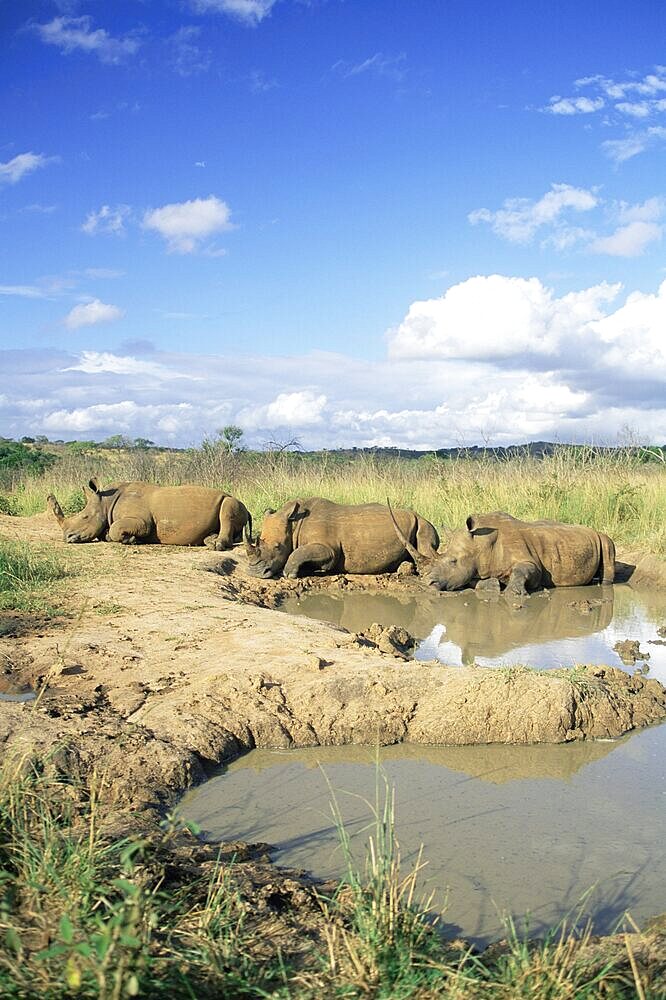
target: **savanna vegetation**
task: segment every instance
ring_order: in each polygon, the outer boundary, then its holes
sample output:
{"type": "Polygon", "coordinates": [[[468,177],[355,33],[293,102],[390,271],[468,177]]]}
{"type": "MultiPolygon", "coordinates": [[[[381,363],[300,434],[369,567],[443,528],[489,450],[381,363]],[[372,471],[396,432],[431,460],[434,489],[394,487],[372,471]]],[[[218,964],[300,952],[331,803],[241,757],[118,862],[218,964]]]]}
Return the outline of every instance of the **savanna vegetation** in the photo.
{"type": "Polygon", "coordinates": [[[387,451],[303,452],[276,445],[261,453],[243,450],[238,428],[229,426],[197,448],[181,450],[156,449],[143,442],[75,448],[76,442],[58,447],[57,461],[43,469],[20,467],[0,471],[0,512],[27,516],[44,510],[48,493],[55,492],[66,516],[83,506],[83,484],[94,474],[103,482],[146,480],[168,485],[193,483],[225,489],[242,499],[257,519],[267,507],[276,508],[290,498],[319,495],[341,503],[384,502],[387,495],[394,504],[413,507],[437,526],[460,527],[471,512],[504,510],[524,519],[547,518],[590,525],[608,533],[618,545],[642,548],[657,553],[666,553],[666,456],[662,448],[630,447],[610,449],[587,446],[551,446],[546,450],[519,449],[458,451],[410,458],[387,451]]]}

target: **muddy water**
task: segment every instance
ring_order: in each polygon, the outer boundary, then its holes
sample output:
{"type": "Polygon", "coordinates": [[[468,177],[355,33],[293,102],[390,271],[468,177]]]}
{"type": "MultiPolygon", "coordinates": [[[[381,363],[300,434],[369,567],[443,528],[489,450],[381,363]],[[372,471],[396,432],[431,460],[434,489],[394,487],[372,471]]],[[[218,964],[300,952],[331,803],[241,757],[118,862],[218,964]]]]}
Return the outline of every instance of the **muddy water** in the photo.
{"type": "MultiPolygon", "coordinates": [[[[397,829],[405,865],[413,862],[422,843],[428,863],[421,880],[424,891],[433,891],[436,907],[448,902],[444,918],[450,929],[482,944],[504,935],[500,913],[529,914],[529,933],[538,934],[577,908],[585,896],[584,910],[600,933],[613,930],[627,909],[638,922],[666,910],[666,723],[620,740],[555,746],[391,747],[380,750],[382,772],[396,791],[397,829]]],[[[658,628],[666,623],[666,601],[621,585],[562,590],[533,596],[517,609],[503,598],[489,603],[471,593],[455,595],[423,594],[416,599],[372,594],[314,594],[284,605],[284,610],[335,622],[358,632],[373,622],[401,625],[423,640],[416,656],[456,664],[475,662],[486,667],[521,662],[540,667],[599,662],[644,670],[666,683],[666,646],[658,628]],[[612,646],[624,639],[638,640],[650,659],[624,665],[612,646]]],[[[274,845],[277,863],[303,868],[320,877],[340,876],[344,869],[330,808],[330,793],[324,774],[337,790],[338,801],[362,862],[370,812],[364,800],[374,801],[377,772],[372,748],[345,747],[289,751],[253,751],[186,797],[181,808],[187,818],[200,823],[207,837],[266,841],[274,845]]]]}
{"type": "MultiPolygon", "coordinates": [[[[587,891],[592,890],[582,906],[598,932],[612,931],[627,909],[638,923],[666,909],[666,782],[663,765],[666,729],[663,725],[617,741],[554,746],[425,747],[405,744],[380,750],[381,770],[395,790],[398,835],[404,868],[415,862],[421,843],[428,863],[419,882],[424,893],[434,892],[434,908],[443,909],[447,932],[485,943],[503,936],[502,914],[529,915],[528,932],[537,935],[579,907],[587,891]]],[[[345,871],[330,807],[331,795],[325,776],[334,788],[358,860],[362,863],[370,818],[367,802],[374,802],[377,771],[372,748],[344,747],[286,751],[253,751],[186,797],[181,808],[186,817],[199,823],[207,838],[264,841],[274,845],[277,863],[302,868],[320,877],[339,877],[345,871]]]]}
{"type": "Polygon", "coordinates": [[[447,594],[425,590],[417,595],[400,595],[377,593],[318,592],[285,600],[280,609],[286,612],[332,622],[354,632],[363,631],[373,623],[402,626],[420,641],[415,653],[415,659],[428,660],[436,659],[449,665],[500,666],[510,664],[525,664],[542,668],[570,666],[580,663],[601,663],[624,666],[613,646],[627,637],[640,641],[640,649],[650,653],[650,675],[666,682],[666,647],[653,644],[661,641],[656,629],[666,623],[666,596],[633,589],[627,585],[553,589],[534,594],[522,602],[511,601],[503,596],[483,599],[473,591],[447,594]]]}

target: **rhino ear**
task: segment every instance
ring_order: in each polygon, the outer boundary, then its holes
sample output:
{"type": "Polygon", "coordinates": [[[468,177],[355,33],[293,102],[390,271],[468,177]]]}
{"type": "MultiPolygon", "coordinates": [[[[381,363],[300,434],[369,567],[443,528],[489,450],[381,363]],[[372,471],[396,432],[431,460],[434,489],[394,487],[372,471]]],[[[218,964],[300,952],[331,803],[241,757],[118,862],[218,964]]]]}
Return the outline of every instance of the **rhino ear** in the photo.
{"type": "Polygon", "coordinates": [[[273,514],[276,512],[274,508],[268,507],[263,512],[264,516],[268,516],[273,514]]]}
{"type": "Polygon", "coordinates": [[[477,519],[475,515],[469,515],[466,520],[466,526],[471,534],[474,530],[477,523],[477,519]]]}
{"type": "Polygon", "coordinates": [[[288,505],[286,512],[287,520],[289,522],[293,522],[301,520],[309,515],[309,509],[303,508],[299,505],[301,504],[300,500],[296,500],[292,504],[288,505]]]}
{"type": "Polygon", "coordinates": [[[94,494],[98,494],[100,490],[99,489],[99,485],[98,480],[93,476],[88,483],[88,489],[94,494]]]}

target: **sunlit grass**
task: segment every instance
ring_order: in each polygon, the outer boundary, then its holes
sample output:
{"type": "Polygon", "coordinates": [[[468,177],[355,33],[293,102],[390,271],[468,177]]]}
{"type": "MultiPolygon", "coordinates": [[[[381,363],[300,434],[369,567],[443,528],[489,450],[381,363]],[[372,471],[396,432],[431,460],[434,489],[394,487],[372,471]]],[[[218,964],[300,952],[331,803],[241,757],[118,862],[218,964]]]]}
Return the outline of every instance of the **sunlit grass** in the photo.
{"type": "Polygon", "coordinates": [[[562,447],[549,457],[477,458],[440,459],[430,455],[417,459],[386,458],[364,453],[352,458],[324,452],[315,455],[286,452],[232,454],[212,447],[165,453],[118,451],[92,457],[69,456],[39,477],[17,481],[0,496],[0,511],[23,516],[45,511],[47,494],[55,492],[66,515],[83,506],[83,485],[94,473],[105,483],[140,479],[169,485],[195,483],[225,490],[241,498],[259,523],[266,507],[276,508],[289,499],[320,496],[342,503],[390,502],[415,509],[438,527],[460,528],[469,514],[501,509],[526,520],[545,518],[589,525],[609,534],[619,546],[639,546],[657,553],[666,553],[666,465],[652,454],[631,449],[603,450],[590,447],[562,447]]]}

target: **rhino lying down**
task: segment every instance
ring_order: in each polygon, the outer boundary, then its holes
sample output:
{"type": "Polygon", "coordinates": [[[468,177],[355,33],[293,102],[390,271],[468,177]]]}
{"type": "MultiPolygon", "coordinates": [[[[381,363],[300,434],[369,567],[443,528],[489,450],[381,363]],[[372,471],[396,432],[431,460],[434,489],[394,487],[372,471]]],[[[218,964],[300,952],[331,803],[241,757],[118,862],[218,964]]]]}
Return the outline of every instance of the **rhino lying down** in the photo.
{"type": "MultiPolygon", "coordinates": [[[[278,577],[283,570],[286,577],[295,578],[308,572],[342,572],[352,574],[373,574],[390,572],[406,559],[405,543],[396,538],[387,507],[379,504],[343,505],[320,498],[289,501],[276,512],[268,511],[263,523],[259,539],[253,544],[250,532],[245,532],[250,574],[262,578],[278,577]]],[[[432,524],[415,513],[405,510],[397,510],[395,516],[411,553],[427,557],[436,555],[439,539],[432,524]]]]}
{"type": "Polygon", "coordinates": [[[550,521],[524,522],[502,512],[468,516],[465,528],[452,532],[444,551],[433,558],[425,559],[413,551],[395,521],[394,526],[396,533],[415,560],[420,574],[431,585],[440,590],[458,590],[484,580],[495,578],[512,594],[523,595],[540,587],[584,586],[597,577],[602,583],[613,583],[615,570],[615,546],[609,536],[587,527],[550,521]]]}
{"type": "Polygon", "coordinates": [[[64,517],[61,507],[53,495],[48,496],[47,503],[62,528],[64,541],[69,543],[88,542],[100,539],[127,544],[146,542],[179,545],[213,545],[216,550],[229,549],[235,540],[240,540],[245,524],[251,526],[251,516],[243,504],[235,498],[215,489],[189,485],[165,487],[143,482],[120,483],[101,489],[94,478],[84,488],[87,500],[85,509],[69,518],[64,517]]]}

